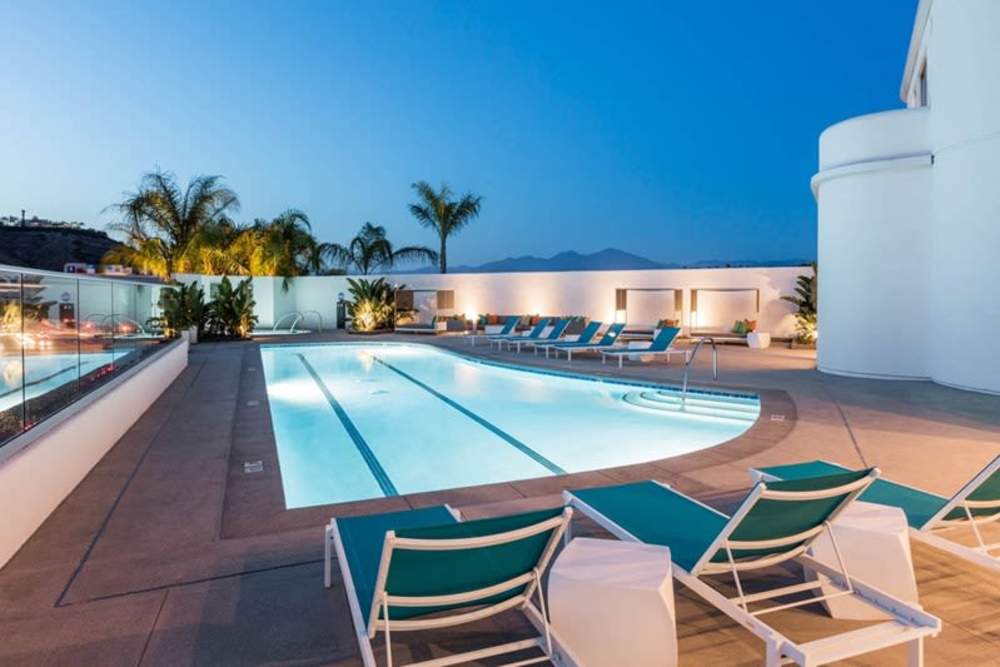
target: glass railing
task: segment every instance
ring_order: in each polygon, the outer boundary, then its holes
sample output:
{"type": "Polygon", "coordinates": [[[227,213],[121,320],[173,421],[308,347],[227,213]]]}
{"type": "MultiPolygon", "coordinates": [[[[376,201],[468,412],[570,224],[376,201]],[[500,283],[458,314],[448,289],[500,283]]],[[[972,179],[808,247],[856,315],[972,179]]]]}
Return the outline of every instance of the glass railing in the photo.
{"type": "Polygon", "coordinates": [[[55,413],[149,355],[164,339],[159,324],[161,283],[137,279],[54,273],[0,265],[0,446],[55,413]]]}

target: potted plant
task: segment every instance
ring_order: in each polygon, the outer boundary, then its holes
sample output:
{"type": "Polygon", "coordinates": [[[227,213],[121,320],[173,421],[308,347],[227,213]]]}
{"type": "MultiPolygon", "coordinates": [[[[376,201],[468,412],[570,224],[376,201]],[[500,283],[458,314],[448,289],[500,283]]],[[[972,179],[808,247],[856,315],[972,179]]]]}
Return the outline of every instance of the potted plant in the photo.
{"type": "Polygon", "coordinates": [[[166,336],[171,337],[179,335],[185,335],[191,344],[197,343],[199,334],[204,328],[206,320],[206,309],[203,289],[196,283],[174,285],[164,288],[160,295],[159,304],[163,312],[160,323],[166,336]]]}
{"type": "Polygon", "coordinates": [[[781,298],[797,306],[796,319],[796,336],[790,343],[790,347],[815,349],[818,338],[817,317],[817,299],[818,269],[817,264],[812,262],[813,275],[799,275],[796,282],[796,296],[782,296],[781,298]]]}

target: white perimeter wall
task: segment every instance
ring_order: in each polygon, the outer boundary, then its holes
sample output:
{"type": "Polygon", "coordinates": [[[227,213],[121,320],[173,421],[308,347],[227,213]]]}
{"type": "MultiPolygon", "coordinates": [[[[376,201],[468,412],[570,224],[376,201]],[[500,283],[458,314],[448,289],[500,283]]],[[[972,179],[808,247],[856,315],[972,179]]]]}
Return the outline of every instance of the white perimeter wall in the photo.
{"type": "Polygon", "coordinates": [[[6,444],[0,452],[0,506],[4,510],[0,528],[0,568],[4,565],[98,462],[162,393],[187,365],[188,344],[182,340],[150,361],[81,399],[27,433],[6,444]]]}
{"type": "MultiPolygon", "coordinates": [[[[690,327],[690,291],[694,288],[755,288],[761,291],[760,329],[782,338],[795,335],[794,305],[780,299],[781,295],[793,295],[797,276],[813,273],[810,267],[779,267],[775,268],[687,269],[629,271],[546,272],[462,274],[393,274],[388,279],[412,289],[455,290],[455,308],[452,312],[470,317],[484,313],[564,315],[582,315],[608,322],[615,321],[615,289],[620,288],[672,288],[682,290],[684,295],[683,324],[690,327]]],[[[343,276],[295,277],[287,291],[282,290],[280,278],[253,278],[260,328],[266,328],[286,313],[313,311],[321,313],[326,328],[334,327],[338,292],[347,293],[347,281],[343,276]]],[[[750,293],[723,293],[699,292],[698,303],[698,328],[729,330],[736,320],[754,316],[755,302],[750,293]]],[[[671,292],[655,293],[629,292],[629,324],[653,324],[658,318],[674,318],[674,298],[671,292]]],[[[207,294],[211,283],[221,281],[219,277],[179,275],[178,279],[187,282],[197,280],[203,283],[207,294]]],[[[306,327],[315,328],[315,316],[306,318],[306,327]]]]}

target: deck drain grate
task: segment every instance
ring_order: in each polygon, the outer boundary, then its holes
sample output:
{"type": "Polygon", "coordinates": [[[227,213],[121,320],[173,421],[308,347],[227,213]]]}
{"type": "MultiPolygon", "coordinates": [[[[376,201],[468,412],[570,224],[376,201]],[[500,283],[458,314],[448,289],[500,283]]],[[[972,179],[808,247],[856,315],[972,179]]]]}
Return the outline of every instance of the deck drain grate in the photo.
{"type": "Polygon", "coordinates": [[[244,462],[244,473],[246,474],[263,472],[263,463],[260,459],[256,461],[248,461],[244,462]]]}
{"type": "Polygon", "coordinates": [[[785,420],[785,415],[781,414],[771,414],[770,417],[770,421],[777,422],[784,422],[785,420]]]}

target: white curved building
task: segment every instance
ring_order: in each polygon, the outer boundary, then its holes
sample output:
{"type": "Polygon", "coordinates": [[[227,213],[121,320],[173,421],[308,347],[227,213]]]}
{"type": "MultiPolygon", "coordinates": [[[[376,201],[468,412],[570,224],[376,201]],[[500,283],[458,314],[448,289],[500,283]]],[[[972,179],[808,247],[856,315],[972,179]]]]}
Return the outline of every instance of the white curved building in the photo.
{"type": "Polygon", "coordinates": [[[818,367],[824,372],[873,378],[926,379],[963,389],[1000,393],[1000,0],[920,0],[900,92],[907,108],[852,118],[827,128],[819,138],[819,171],[811,180],[818,207],[819,311],[818,367]]]}

